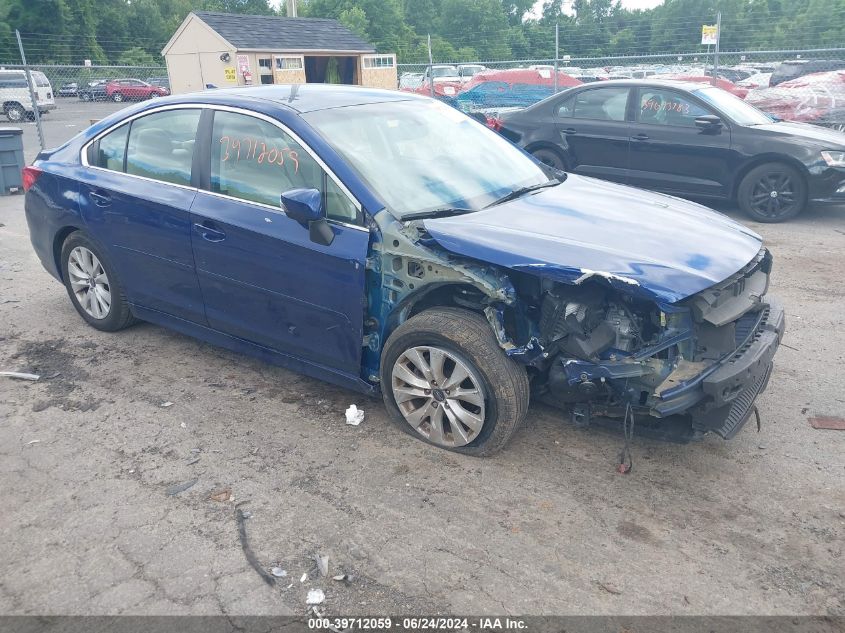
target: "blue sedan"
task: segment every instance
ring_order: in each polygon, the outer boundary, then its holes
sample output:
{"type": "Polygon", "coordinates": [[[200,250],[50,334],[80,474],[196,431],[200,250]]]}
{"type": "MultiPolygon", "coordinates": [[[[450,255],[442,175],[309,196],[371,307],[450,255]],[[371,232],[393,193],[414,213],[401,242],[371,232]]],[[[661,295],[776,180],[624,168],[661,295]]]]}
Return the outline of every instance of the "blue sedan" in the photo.
{"type": "Polygon", "coordinates": [[[689,202],[561,172],[540,163],[476,121],[439,102],[407,93],[325,85],[238,88],[170,97],[123,109],[53,150],[43,151],[25,172],[26,213],[34,248],[46,270],[62,283],[80,317],[97,330],[117,331],[143,319],[365,393],[382,395],[390,415],[404,431],[438,446],[474,455],[488,455],[504,445],[522,421],[532,396],[566,409],[581,424],[637,425],[639,431],[685,441],[712,432],[730,439],[752,414],[754,398],[766,387],[784,324],[782,307],[766,296],[771,258],[756,234],[723,216],[689,202]]]}

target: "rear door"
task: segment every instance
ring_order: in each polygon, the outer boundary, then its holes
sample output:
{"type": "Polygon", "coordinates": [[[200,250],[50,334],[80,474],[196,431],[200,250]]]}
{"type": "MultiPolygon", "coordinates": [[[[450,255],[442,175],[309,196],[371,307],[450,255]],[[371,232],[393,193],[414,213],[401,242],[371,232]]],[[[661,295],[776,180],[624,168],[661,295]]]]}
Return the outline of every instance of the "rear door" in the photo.
{"type": "Polygon", "coordinates": [[[88,229],[96,240],[105,245],[124,283],[130,303],[201,324],[205,323],[201,292],[195,270],[191,245],[190,207],[196,195],[192,174],[193,152],[201,110],[196,108],[171,108],[138,117],[101,137],[92,144],[85,157],[91,168],[80,171],[80,210],[88,229]]]}
{"type": "Polygon", "coordinates": [[[635,121],[632,127],[630,151],[631,159],[630,183],[640,187],[676,194],[722,198],[730,195],[730,185],[733,181],[732,171],[738,160],[731,148],[731,131],[728,123],[724,120],[721,128],[714,130],[702,130],[695,125],[695,117],[717,114],[688,93],[660,87],[647,88],[638,88],[635,104],[635,121]]]}
{"type": "Polygon", "coordinates": [[[556,113],[558,141],[565,150],[568,163],[567,168],[575,173],[624,183],[628,180],[630,123],[626,119],[628,100],[631,89],[625,85],[584,89],[564,101],[558,108],[556,113]]]}
{"type": "Polygon", "coordinates": [[[370,236],[362,221],[360,207],[299,139],[277,121],[251,113],[216,110],[209,125],[209,175],[191,208],[193,250],[210,327],[302,360],[358,377],[363,336],[365,266],[370,236]],[[310,241],[308,228],[287,217],[280,208],[280,194],[293,188],[315,188],[322,192],[324,212],[335,237],[328,247],[310,241]]]}

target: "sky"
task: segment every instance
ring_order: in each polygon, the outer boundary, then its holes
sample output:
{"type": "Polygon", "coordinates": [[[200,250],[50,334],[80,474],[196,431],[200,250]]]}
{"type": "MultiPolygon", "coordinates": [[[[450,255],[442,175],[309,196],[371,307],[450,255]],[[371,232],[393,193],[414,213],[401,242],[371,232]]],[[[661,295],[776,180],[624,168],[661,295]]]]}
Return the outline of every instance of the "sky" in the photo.
{"type": "MultiPolygon", "coordinates": [[[[629,10],[644,9],[649,9],[654,7],[663,3],[663,0],[621,0],[622,6],[629,10]]],[[[542,14],[542,10],[543,0],[538,0],[535,4],[532,14],[538,17],[542,14]]]]}

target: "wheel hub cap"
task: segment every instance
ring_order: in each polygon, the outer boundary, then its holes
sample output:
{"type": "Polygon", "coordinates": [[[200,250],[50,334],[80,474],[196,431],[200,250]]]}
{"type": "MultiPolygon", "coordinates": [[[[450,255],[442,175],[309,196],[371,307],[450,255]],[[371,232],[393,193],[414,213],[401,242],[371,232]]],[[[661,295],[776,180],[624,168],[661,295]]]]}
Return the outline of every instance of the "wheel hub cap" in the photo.
{"type": "Polygon", "coordinates": [[[391,373],[393,398],[406,421],[418,433],[435,444],[446,447],[459,447],[468,444],[478,437],[485,420],[485,395],[482,389],[482,383],[471,366],[453,353],[437,347],[421,346],[408,349],[396,361],[391,373]]]}

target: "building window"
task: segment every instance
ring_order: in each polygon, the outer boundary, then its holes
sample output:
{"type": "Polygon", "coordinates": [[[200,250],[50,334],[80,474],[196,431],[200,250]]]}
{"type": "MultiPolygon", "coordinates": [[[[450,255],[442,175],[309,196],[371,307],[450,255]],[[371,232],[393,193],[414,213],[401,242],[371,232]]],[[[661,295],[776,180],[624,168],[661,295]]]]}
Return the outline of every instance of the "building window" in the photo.
{"type": "Polygon", "coordinates": [[[268,73],[272,72],[272,62],[271,58],[258,58],[259,73],[268,73]]]}
{"type": "Polygon", "coordinates": [[[363,66],[365,69],[384,68],[391,68],[395,67],[395,55],[363,55],[363,66]]]}
{"type": "Polygon", "coordinates": [[[293,57],[275,56],[275,64],[276,70],[302,70],[303,66],[303,58],[296,56],[293,57]]]}

